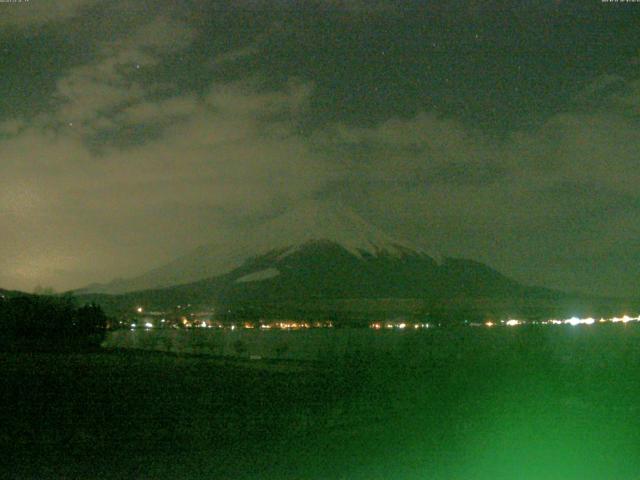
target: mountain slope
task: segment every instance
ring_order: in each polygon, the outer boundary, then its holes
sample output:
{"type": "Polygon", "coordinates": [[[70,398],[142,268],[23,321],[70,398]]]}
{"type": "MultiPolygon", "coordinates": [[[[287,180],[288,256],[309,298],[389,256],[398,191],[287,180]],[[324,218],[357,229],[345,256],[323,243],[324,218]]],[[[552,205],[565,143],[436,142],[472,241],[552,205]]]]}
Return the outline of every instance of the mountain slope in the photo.
{"type": "Polygon", "coordinates": [[[276,252],[255,258],[228,274],[223,294],[234,299],[297,299],[302,300],[316,298],[437,298],[442,296],[471,295],[506,295],[521,290],[522,286],[484,265],[471,261],[447,259],[440,264],[428,255],[411,250],[395,251],[378,250],[375,254],[364,252],[354,253],[338,243],[326,240],[307,242],[297,247],[295,251],[285,256],[280,255],[276,252]]]}
{"type": "Polygon", "coordinates": [[[135,304],[166,308],[186,303],[213,306],[219,311],[253,312],[256,316],[284,315],[288,312],[340,311],[348,304],[350,309],[361,309],[362,305],[380,302],[382,298],[389,305],[399,300],[416,299],[415,305],[426,307],[442,301],[461,304],[468,299],[489,298],[506,298],[522,296],[528,289],[484,265],[472,261],[448,259],[439,264],[426,254],[410,250],[394,251],[378,250],[375,254],[360,250],[354,252],[331,240],[311,240],[293,249],[287,247],[273,250],[245,261],[243,265],[225,274],[186,284],[160,289],[133,292],[114,297],[93,298],[101,302],[116,302],[129,309],[135,304]]]}
{"type": "Polygon", "coordinates": [[[134,278],[116,280],[107,284],[93,284],[79,291],[81,293],[106,293],[115,294],[148,289],[154,289],[188,283],[229,273],[251,259],[276,251],[284,257],[294,254],[301,246],[313,241],[322,240],[336,243],[354,256],[359,258],[365,255],[391,255],[400,256],[410,253],[424,253],[406,242],[392,237],[367,222],[350,209],[333,204],[312,202],[304,203],[265,223],[242,238],[236,238],[228,242],[219,242],[203,246],[167,264],[134,278]]]}
{"type": "Polygon", "coordinates": [[[236,318],[264,317],[283,318],[299,317],[312,318],[340,317],[346,319],[386,318],[395,315],[412,315],[416,318],[490,318],[514,316],[533,317],[550,316],[594,315],[607,311],[618,312],[620,304],[521,284],[485,265],[471,260],[446,258],[439,262],[426,253],[373,227],[352,211],[332,205],[303,204],[263,224],[241,239],[204,246],[162,267],[135,278],[93,288],[81,293],[87,301],[95,300],[111,311],[131,311],[134,305],[167,309],[186,304],[211,307],[224,315],[228,313],[236,318]]]}
{"type": "Polygon", "coordinates": [[[282,247],[248,259],[239,267],[224,274],[185,284],[118,295],[83,295],[84,301],[95,301],[112,313],[133,311],[134,306],[143,305],[148,309],[174,311],[178,305],[188,304],[197,309],[214,309],[218,318],[236,320],[262,318],[334,319],[343,323],[366,323],[372,320],[403,316],[430,321],[481,321],[499,318],[565,318],[575,315],[590,316],[619,314],[622,303],[608,300],[568,294],[538,287],[525,286],[478,262],[470,260],[446,258],[440,264],[424,253],[407,249],[389,251],[379,248],[374,252],[360,250],[352,251],[331,240],[310,240],[293,248],[282,247]]]}

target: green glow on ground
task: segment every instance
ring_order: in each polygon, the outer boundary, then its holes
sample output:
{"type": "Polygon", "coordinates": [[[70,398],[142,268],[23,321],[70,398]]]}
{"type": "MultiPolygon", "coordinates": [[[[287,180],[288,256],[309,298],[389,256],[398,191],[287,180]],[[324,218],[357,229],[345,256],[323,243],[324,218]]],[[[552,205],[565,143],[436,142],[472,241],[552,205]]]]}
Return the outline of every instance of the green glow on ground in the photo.
{"type": "Polygon", "coordinates": [[[0,446],[10,453],[0,472],[18,474],[16,478],[124,478],[191,479],[226,478],[241,479],[397,480],[637,480],[640,465],[640,328],[609,326],[584,332],[572,328],[529,331],[516,329],[405,336],[407,357],[400,363],[367,351],[343,363],[317,370],[281,365],[247,368],[204,357],[177,357],[154,353],[111,353],[84,355],[27,355],[1,354],[2,431],[0,446]],[[426,362],[418,353],[426,350],[443,353],[426,362]]]}

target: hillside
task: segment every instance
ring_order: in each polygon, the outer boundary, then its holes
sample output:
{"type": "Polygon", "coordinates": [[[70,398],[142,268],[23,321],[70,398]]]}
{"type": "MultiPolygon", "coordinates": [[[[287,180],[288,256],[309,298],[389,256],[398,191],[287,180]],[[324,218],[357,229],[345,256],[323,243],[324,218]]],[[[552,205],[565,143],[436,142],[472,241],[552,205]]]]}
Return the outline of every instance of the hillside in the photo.
{"type": "Polygon", "coordinates": [[[402,239],[395,238],[367,222],[354,211],[333,204],[305,203],[266,221],[249,235],[203,246],[165,265],[133,278],[85,288],[77,293],[87,300],[95,300],[111,312],[129,311],[136,305],[167,309],[186,304],[216,310],[218,316],[253,317],[331,317],[351,320],[406,315],[418,318],[478,320],[511,317],[539,318],[558,316],[618,314],[632,306],[630,302],[567,293],[523,285],[486,265],[472,260],[446,257],[438,261],[432,255],[402,239]]]}

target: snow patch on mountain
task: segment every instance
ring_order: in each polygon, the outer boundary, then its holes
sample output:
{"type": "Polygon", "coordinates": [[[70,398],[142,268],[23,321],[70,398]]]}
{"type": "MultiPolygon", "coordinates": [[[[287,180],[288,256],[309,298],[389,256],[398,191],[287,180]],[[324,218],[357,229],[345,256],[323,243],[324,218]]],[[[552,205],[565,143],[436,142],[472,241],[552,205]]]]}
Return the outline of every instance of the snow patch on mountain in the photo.
{"type": "Polygon", "coordinates": [[[237,279],[235,283],[242,283],[258,281],[266,280],[280,275],[280,271],[275,268],[268,268],[263,270],[262,270],[245,275],[237,279]]]}

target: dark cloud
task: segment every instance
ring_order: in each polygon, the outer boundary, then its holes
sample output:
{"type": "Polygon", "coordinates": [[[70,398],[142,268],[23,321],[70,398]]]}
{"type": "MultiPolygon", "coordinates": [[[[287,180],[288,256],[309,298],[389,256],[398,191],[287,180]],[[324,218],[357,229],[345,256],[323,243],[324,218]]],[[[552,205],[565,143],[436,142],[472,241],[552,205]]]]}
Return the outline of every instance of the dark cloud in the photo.
{"type": "Polygon", "coordinates": [[[37,26],[50,22],[58,22],[72,18],[76,16],[84,9],[96,4],[96,0],[67,0],[63,2],[18,2],[2,6],[2,15],[0,18],[0,26],[7,28],[23,28],[37,26]]]}

